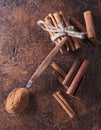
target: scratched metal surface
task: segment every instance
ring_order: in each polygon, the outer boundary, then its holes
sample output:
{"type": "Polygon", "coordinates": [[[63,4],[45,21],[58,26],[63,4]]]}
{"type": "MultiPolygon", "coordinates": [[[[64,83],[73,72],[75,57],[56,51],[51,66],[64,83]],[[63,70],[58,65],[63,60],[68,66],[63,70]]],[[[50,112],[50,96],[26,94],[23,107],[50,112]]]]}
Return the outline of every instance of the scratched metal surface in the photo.
{"type": "MultiPolygon", "coordinates": [[[[53,0],[55,1],[47,0],[0,0],[0,130],[54,130],[101,130],[101,76],[101,47],[95,48],[91,46],[87,46],[83,51],[89,58],[91,62],[84,79],[74,97],[66,95],[65,96],[72,107],[77,114],[73,119],[69,118],[52,96],[52,94],[58,90],[65,92],[64,88],[62,86],[52,74],[51,75],[52,68],[49,66],[38,80],[34,83],[30,93],[30,102],[28,107],[22,114],[15,116],[9,115],[5,110],[4,106],[5,100],[9,92],[15,88],[24,87],[32,74],[51,50],[54,46],[49,39],[49,35],[37,26],[37,20],[42,19],[50,12],[53,12],[61,10],[68,16],[74,15],[84,24],[83,15],[83,11],[90,9],[94,16],[94,21],[96,29],[97,36],[100,41],[101,39],[101,31],[100,27],[101,17],[101,0],[53,0]]],[[[59,53],[54,59],[64,70],[68,71],[73,61],[74,57],[78,52],[76,52],[71,54],[62,56],[59,53]]]]}

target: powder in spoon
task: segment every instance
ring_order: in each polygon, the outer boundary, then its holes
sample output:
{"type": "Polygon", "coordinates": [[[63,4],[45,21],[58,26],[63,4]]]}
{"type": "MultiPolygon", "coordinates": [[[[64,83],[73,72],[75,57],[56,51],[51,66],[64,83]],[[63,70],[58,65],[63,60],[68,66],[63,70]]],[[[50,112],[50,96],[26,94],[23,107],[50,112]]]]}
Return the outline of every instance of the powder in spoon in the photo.
{"type": "Polygon", "coordinates": [[[6,111],[11,114],[18,114],[24,110],[27,106],[29,101],[29,95],[28,91],[24,88],[18,88],[16,89],[15,89],[9,93],[8,97],[7,98],[5,105],[6,111]]]}

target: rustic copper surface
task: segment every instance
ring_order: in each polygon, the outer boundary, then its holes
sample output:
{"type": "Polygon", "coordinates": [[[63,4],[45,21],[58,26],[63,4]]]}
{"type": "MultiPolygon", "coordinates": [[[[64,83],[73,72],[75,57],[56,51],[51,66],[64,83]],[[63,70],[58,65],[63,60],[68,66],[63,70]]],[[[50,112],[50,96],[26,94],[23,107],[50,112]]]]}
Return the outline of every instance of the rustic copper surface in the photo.
{"type": "MultiPolygon", "coordinates": [[[[51,66],[49,66],[39,79],[34,83],[30,93],[30,102],[28,107],[21,115],[13,116],[9,115],[5,110],[4,105],[6,98],[10,91],[16,88],[25,86],[30,77],[54,46],[51,42],[49,38],[49,34],[45,32],[37,26],[37,20],[42,19],[50,12],[53,12],[62,10],[66,15],[75,16],[84,24],[83,13],[84,11],[90,9],[94,16],[94,20],[97,36],[101,42],[101,30],[100,26],[101,20],[101,0],[85,0],[87,1],[79,0],[25,0],[0,0],[0,130],[62,130],[101,130],[101,45],[95,48],[91,45],[86,45],[86,49],[80,50],[79,53],[82,51],[86,53],[86,56],[88,56],[91,62],[89,67],[81,84],[76,93],[76,97],[65,96],[70,103],[73,109],[77,115],[72,119],[69,118],[65,112],[61,108],[57,102],[52,95],[54,93],[59,90],[65,91],[64,89],[54,76],[51,74],[52,70],[51,66]]],[[[74,58],[74,54],[78,55],[78,52],[75,52],[70,55],[65,54],[64,57],[60,55],[56,56],[55,60],[63,69],[68,71],[73,62],[74,58]]]]}

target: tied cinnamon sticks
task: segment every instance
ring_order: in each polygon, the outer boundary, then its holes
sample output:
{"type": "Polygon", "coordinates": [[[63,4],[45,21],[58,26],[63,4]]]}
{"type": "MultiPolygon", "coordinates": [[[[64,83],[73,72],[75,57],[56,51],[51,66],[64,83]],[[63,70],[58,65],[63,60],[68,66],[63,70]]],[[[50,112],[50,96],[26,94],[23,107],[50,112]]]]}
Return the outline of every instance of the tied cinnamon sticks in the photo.
{"type": "MultiPolygon", "coordinates": [[[[56,12],[52,14],[53,13],[49,13],[48,16],[45,17],[45,22],[48,24],[56,27],[59,28],[62,26],[63,27],[67,27],[71,25],[67,19],[66,18],[62,11],[58,12],[56,12]]],[[[56,45],[60,43],[59,42],[64,38],[62,37],[66,37],[67,39],[67,41],[64,45],[60,50],[61,54],[62,54],[66,51],[73,51],[80,48],[82,45],[80,41],[81,40],[79,40],[76,38],[75,38],[65,35],[66,36],[62,36],[56,39],[55,42],[56,45]]],[[[53,32],[49,32],[50,36],[54,36],[56,34],[53,32]]],[[[48,28],[47,25],[46,28],[48,28]]]]}
{"type": "MultiPolygon", "coordinates": [[[[46,23],[51,25],[54,26],[54,25],[57,26],[56,22],[53,16],[52,16],[50,13],[51,17],[47,16],[45,17],[45,21],[46,23]]],[[[55,44],[57,45],[61,42],[61,38],[57,38],[59,39],[56,39],[55,44]]],[[[64,46],[61,48],[60,49],[61,54],[63,54],[63,53],[66,49],[64,46]]],[[[52,36],[56,33],[53,32],[49,32],[50,36],[52,36]]],[[[48,28],[47,25],[46,28],[48,28]]]]}

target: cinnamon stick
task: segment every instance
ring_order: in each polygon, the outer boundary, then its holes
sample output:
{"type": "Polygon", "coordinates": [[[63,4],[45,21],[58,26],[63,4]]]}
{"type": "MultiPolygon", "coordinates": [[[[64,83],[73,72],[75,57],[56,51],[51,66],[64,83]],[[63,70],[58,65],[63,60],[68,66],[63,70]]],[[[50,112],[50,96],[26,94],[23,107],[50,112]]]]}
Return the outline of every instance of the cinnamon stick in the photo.
{"type": "Polygon", "coordinates": [[[73,17],[70,17],[70,21],[72,24],[73,25],[80,31],[85,32],[86,32],[86,29],[84,25],[79,22],[80,21],[75,18],[75,17],[71,16],[73,17]]]}
{"type": "MultiPolygon", "coordinates": [[[[63,19],[64,18],[62,18],[60,13],[57,12],[52,15],[53,14],[49,14],[49,15],[52,19],[52,20],[56,27],[60,27],[58,25],[62,24],[63,27],[65,27],[65,25],[63,19]]],[[[72,42],[70,38],[71,37],[66,36],[67,38],[67,43],[69,44],[66,44],[67,51],[68,51],[71,50],[69,51],[73,50],[73,47],[71,46],[71,42],[72,42]]]]}
{"type": "MultiPolygon", "coordinates": [[[[86,32],[86,30],[85,26],[78,21],[75,17],[71,17],[70,20],[71,23],[76,27],[77,27],[77,29],[83,32],[86,32]]],[[[95,38],[89,39],[87,38],[88,41],[95,46],[99,45],[100,44],[98,40],[95,38]]]]}
{"type": "Polygon", "coordinates": [[[59,81],[67,90],[67,86],[62,84],[63,81],[66,75],[67,74],[63,71],[64,70],[60,68],[57,64],[53,62],[51,65],[51,66],[56,70],[52,71],[52,73],[59,81]]]}
{"type": "MultiPolygon", "coordinates": [[[[56,26],[56,27],[60,27],[61,26],[65,27],[64,22],[63,24],[63,20],[59,13],[60,12],[55,12],[54,14],[53,12],[53,17],[55,20],[56,21],[52,20],[55,22],[56,26]]],[[[67,43],[65,44],[68,52],[70,49],[67,43]]],[[[67,36],[63,36],[61,38],[65,37],[67,36]]],[[[52,16],[51,15],[51,17],[52,17],[52,16]]],[[[68,38],[67,37],[67,39],[68,39],[68,38]]]]}
{"type": "Polygon", "coordinates": [[[65,16],[61,10],[59,13],[61,16],[63,20],[66,27],[70,26],[69,20],[68,22],[65,16]]]}
{"type": "MultiPolygon", "coordinates": [[[[47,24],[54,25],[50,17],[48,16],[46,16],[45,19],[45,21],[47,24]]],[[[54,32],[49,32],[50,36],[53,36],[54,34],[54,32]]],[[[48,28],[47,25],[46,28],[48,28]]]]}
{"type": "Polygon", "coordinates": [[[59,92],[57,92],[54,94],[53,95],[55,99],[59,102],[62,107],[66,112],[69,116],[71,118],[73,118],[75,114],[71,107],[70,106],[62,95],[61,92],[57,91],[59,92]]]}
{"type": "MultiPolygon", "coordinates": [[[[72,40],[71,42],[68,43],[71,43],[72,52],[73,50],[78,49],[81,47],[80,41],[73,37],[71,37],[71,40],[72,40]],[[72,42],[73,41],[73,42],[72,42]]],[[[65,23],[66,27],[71,26],[70,22],[66,20],[66,18],[62,12],[61,10],[60,13],[64,20],[64,23],[65,23]]],[[[68,39],[67,40],[68,40],[68,39]]]]}
{"type": "MultiPolygon", "coordinates": [[[[45,20],[46,23],[54,26],[54,24],[49,16],[47,16],[46,15],[45,20]]],[[[57,46],[60,42],[60,39],[56,39],[55,43],[57,46]]],[[[49,32],[50,36],[52,36],[56,34],[53,32],[49,32]]],[[[63,54],[63,49],[62,48],[64,47],[60,48],[60,53],[63,54]]],[[[46,26],[46,28],[47,28],[47,27],[46,26]]]]}
{"type": "Polygon", "coordinates": [[[86,58],[82,63],[79,69],[72,82],[67,91],[67,94],[73,94],[75,91],[78,85],[86,70],[89,64],[89,62],[86,58]]]}
{"type": "MultiPolygon", "coordinates": [[[[51,19],[55,27],[58,27],[55,17],[53,16],[53,14],[50,13],[48,15],[51,19]]],[[[65,45],[61,49],[60,51],[62,55],[66,49],[65,49],[65,45]]],[[[61,38],[59,38],[55,40],[57,41],[57,44],[59,44],[62,39],[61,38]]],[[[66,43],[65,44],[66,44],[66,43]]]]}
{"type": "Polygon", "coordinates": [[[52,62],[51,66],[59,73],[60,73],[60,74],[64,79],[66,75],[66,74],[63,69],[59,67],[56,63],[52,62]]]}
{"type": "Polygon", "coordinates": [[[55,24],[53,25],[57,27],[57,25],[56,20],[51,12],[50,14],[49,12],[48,16],[53,20],[51,21],[55,24]]]}
{"type": "Polygon", "coordinates": [[[62,85],[63,79],[63,78],[59,73],[58,71],[54,70],[53,69],[52,73],[59,81],[62,85]]]}
{"type": "Polygon", "coordinates": [[[64,25],[63,20],[59,14],[59,12],[55,12],[54,14],[53,12],[53,15],[56,21],[58,28],[60,23],[61,24],[62,24],[63,27],[64,25]]]}
{"type": "Polygon", "coordinates": [[[85,11],[84,14],[84,18],[86,26],[87,34],[88,38],[95,38],[96,36],[94,26],[92,15],[91,11],[85,11]]]}
{"type": "Polygon", "coordinates": [[[80,44],[80,40],[75,38],[72,38],[72,40],[76,49],[79,49],[81,47],[80,44]]]}
{"type": "Polygon", "coordinates": [[[94,38],[90,39],[88,39],[92,44],[93,42],[93,45],[97,46],[98,44],[99,46],[100,42],[98,39],[94,38]]]}
{"type": "Polygon", "coordinates": [[[74,61],[73,65],[72,66],[69,71],[65,77],[65,79],[63,81],[63,85],[67,85],[69,88],[69,86],[77,72],[79,68],[82,61],[82,58],[78,58],[78,56],[74,61]]]}
{"type": "MultiPolygon", "coordinates": [[[[71,39],[71,37],[67,36],[67,40],[71,51],[75,50],[75,47],[71,39]]],[[[59,13],[62,18],[64,22],[65,26],[66,27],[70,26],[69,20],[68,22],[62,11],[59,12],[59,13]]]]}

